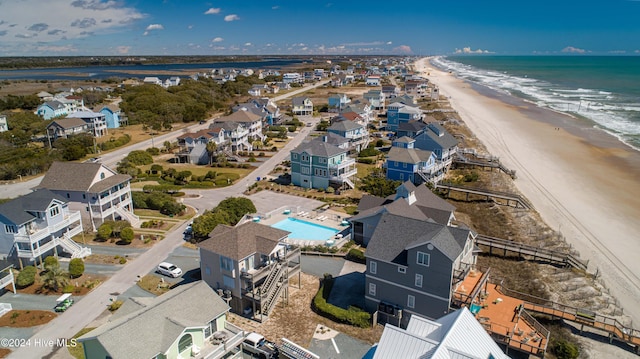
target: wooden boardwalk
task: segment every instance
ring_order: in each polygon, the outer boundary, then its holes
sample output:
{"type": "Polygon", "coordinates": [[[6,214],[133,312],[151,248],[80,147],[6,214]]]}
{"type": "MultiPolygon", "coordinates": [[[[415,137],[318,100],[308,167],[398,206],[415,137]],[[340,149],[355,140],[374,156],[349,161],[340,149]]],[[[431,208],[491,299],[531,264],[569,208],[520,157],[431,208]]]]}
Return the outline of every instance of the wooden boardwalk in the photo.
{"type": "Polygon", "coordinates": [[[532,209],[533,207],[529,201],[523,197],[517,194],[506,192],[495,191],[471,187],[455,185],[448,183],[435,184],[436,189],[445,191],[448,199],[452,191],[457,192],[466,193],[466,200],[468,201],[470,195],[479,195],[487,198],[487,200],[492,199],[496,200],[496,203],[511,206],[513,205],[516,208],[532,209]],[[500,202],[504,200],[504,203],[500,202]]]}
{"type": "Polygon", "coordinates": [[[496,168],[500,170],[514,179],[516,178],[516,171],[509,169],[505,166],[497,159],[489,161],[476,160],[472,160],[462,156],[461,154],[453,160],[453,164],[458,167],[479,167],[483,169],[492,169],[496,168]]]}
{"type": "Polygon", "coordinates": [[[512,253],[524,258],[531,259],[535,261],[542,261],[565,267],[570,267],[586,271],[589,262],[584,262],[570,253],[565,253],[537,247],[504,239],[478,234],[475,240],[475,245],[488,247],[490,256],[496,252],[503,251],[502,256],[507,256],[507,253],[512,253]]]}

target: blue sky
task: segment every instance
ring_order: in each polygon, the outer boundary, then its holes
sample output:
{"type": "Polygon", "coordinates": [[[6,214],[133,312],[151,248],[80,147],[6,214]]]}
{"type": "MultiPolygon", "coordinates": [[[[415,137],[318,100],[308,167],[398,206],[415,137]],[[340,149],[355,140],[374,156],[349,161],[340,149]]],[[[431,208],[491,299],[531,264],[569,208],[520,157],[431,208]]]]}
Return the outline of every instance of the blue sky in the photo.
{"type": "Polygon", "coordinates": [[[129,55],[328,54],[383,54],[448,55],[458,53],[486,53],[515,55],[544,54],[627,54],[640,55],[640,0],[579,1],[573,0],[541,0],[534,2],[495,0],[431,0],[413,1],[288,0],[224,1],[170,0],[0,0],[0,56],[129,55]]]}

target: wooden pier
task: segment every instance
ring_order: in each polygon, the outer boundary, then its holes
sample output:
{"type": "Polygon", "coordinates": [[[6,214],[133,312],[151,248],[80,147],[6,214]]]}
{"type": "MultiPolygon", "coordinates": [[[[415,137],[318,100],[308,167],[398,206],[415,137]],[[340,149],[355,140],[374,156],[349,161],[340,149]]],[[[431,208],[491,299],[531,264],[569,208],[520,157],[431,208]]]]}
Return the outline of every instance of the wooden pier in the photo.
{"type": "Polygon", "coordinates": [[[486,197],[487,201],[493,199],[496,203],[508,206],[513,206],[516,208],[533,209],[533,205],[525,198],[517,194],[506,192],[495,191],[471,187],[455,185],[448,183],[440,183],[435,185],[435,188],[446,191],[447,199],[452,191],[464,193],[466,194],[466,201],[469,201],[469,195],[476,195],[486,197]]]}

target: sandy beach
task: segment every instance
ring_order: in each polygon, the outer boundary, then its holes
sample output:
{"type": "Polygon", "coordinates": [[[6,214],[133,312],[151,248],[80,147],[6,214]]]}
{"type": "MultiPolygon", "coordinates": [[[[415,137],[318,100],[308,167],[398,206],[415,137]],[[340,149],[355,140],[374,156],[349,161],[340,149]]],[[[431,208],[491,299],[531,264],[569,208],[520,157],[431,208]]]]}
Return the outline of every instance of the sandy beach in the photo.
{"type": "Polygon", "coordinates": [[[447,97],[462,119],[493,155],[497,155],[506,166],[517,171],[516,186],[534,205],[548,225],[562,233],[583,259],[589,260],[589,272],[598,272],[603,283],[619,301],[636,328],[640,327],[640,238],[640,153],[629,148],[616,139],[582,120],[539,107],[508,95],[468,83],[434,67],[425,58],[416,62],[416,69],[439,87],[440,94],[447,97]]]}

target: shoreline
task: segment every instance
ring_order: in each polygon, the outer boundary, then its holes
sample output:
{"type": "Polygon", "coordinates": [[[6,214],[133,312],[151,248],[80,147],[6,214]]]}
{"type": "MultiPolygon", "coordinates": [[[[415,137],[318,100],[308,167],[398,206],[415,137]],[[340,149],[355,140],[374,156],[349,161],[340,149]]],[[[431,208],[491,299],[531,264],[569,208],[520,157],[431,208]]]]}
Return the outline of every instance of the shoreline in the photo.
{"type": "Polygon", "coordinates": [[[492,154],[500,157],[507,167],[516,170],[518,177],[513,183],[533,204],[545,222],[563,234],[568,243],[580,253],[581,258],[589,260],[589,270],[600,274],[602,280],[618,300],[634,323],[640,323],[640,310],[637,305],[640,294],[640,264],[636,259],[640,254],[640,222],[640,199],[633,195],[640,193],[640,153],[607,132],[589,125],[585,120],[535,105],[522,99],[462,80],[430,64],[426,58],[416,61],[416,69],[439,87],[441,95],[446,96],[463,121],[492,154]]]}

